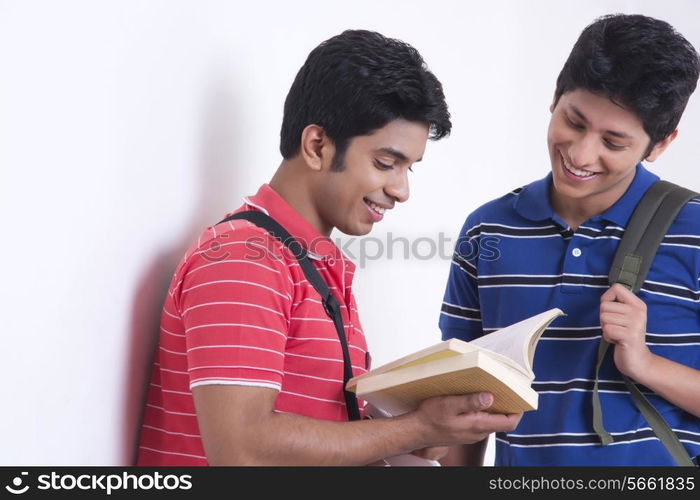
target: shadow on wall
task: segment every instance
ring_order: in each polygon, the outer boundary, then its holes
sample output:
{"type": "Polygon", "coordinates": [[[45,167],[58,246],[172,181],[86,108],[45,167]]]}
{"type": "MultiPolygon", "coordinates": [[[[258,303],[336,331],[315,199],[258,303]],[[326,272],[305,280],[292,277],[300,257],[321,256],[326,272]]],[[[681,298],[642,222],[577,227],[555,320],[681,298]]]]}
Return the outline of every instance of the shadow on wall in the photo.
{"type": "Polygon", "coordinates": [[[199,169],[201,173],[196,205],[188,224],[183,223],[182,237],[179,244],[156,255],[143,272],[134,293],[128,345],[128,366],[123,405],[122,438],[122,465],[132,465],[136,461],[139,434],[155,350],[157,345],[162,306],[173,275],[180,260],[191,243],[207,227],[219,221],[225,214],[237,208],[244,193],[240,189],[245,171],[239,139],[243,131],[243,120],[236,112],[236,100],[230,88],[230,81],[220,80],[218,87],[214,87],[204,108],[199,169]]]}

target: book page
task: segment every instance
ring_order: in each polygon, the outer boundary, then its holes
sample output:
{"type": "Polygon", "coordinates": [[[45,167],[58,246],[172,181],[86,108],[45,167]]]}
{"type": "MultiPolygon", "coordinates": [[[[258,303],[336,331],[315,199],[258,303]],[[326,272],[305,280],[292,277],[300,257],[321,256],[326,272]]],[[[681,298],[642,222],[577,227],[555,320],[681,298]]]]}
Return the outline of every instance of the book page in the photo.
{"type": "Polygon", "coordinates": [[[400,358],[376,368],[374,368],[369,372],[352,378],[347,387],[353,387],[359,380],[380,374],[413,366],[445,358],[462,354],[476,350],[476,347],[467,342],[454,338],[439,343],[400,358]]]}
{"type": "Polygon", "coordinates": [[[555,308],[547,311],[486,335],[470,342],[472,344],[505,356],[511,359],[533,378],[532,365],[536,343],[546,328],[555,318],[564,314],[560,309],[555,308]]]}
{"type": "Polygon", "coordinates": [[[536,408],[537,404],[537,393],[530,386],[528,377],[499,362],[485,350],[482,350],[442,359],[429,364],[419,364],[400,370],[387,372],[358,381],[356,391],[358,397],[394,416],[400,415],[415,408],[424,399],[439,395],[456,395],[487,391],[494,395],[494,403],[487,411],[502,413],[516,413],[536,408]]]}

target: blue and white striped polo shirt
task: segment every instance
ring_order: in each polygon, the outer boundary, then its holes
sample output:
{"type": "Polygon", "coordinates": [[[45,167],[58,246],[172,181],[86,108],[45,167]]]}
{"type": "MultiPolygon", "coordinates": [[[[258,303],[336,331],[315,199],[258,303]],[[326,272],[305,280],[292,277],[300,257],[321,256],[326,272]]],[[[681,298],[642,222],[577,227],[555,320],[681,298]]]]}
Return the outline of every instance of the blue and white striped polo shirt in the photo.
{"type": "MultiPolygon", "coordinates": [[[[608,287],[607,276],[616,248],[633,211],[646,190],[659,178],[639,165],[628,191],[602,215],[589,219],[574,232],[554,213],[549,202],[550,175],[480,207],[468,217],[461,232],[453,259],[439,323],[444,339],[456,337],[467,341],[557,306],[568,315],[556,319],[544,333],[536,350],[533,368],[536,376],[533,386],[539,393],[539,409],[525,414],[516,430],[496,435],[496,465],[674,465],[672,459],[635,406],[609,353],[601,369],[599,387],[605,427],[614,436],[614,443],[602,447],[592,427],[592,391],[597,351],[600,339],[599,300],[608,287]]],[[[639,296],[648,304],[647,342],[652,352],[700,370],[700,197],[684,206],[664,238],[639,296]]],[[[648,397],[678,435],[692,457],[700,454],[700,419],[647,392],[648,397]]]]}

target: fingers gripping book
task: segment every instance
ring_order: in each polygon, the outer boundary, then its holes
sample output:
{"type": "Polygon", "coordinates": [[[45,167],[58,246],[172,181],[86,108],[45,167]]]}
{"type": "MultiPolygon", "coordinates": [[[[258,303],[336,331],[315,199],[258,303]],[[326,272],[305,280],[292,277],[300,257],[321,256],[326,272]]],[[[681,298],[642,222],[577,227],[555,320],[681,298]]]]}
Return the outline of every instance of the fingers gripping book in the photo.
{"type": "Polygon", "coordinates": [[[536,346],[543,332],[554,319],[565,314],[560,309],[554,308],[483,336],[470,342],[454,339],[447,340],[403,357],[349,380],[346,388],[355,392],[359,398],[391,415],[396,416],[413,410],[426,398],[443,395],[456,395],[487,391],[494,395],[494,403],[486,411],[494,413],[517,413],[537,409],[538,394],[531,386],[534,376],[532,365],[536,346]]]}

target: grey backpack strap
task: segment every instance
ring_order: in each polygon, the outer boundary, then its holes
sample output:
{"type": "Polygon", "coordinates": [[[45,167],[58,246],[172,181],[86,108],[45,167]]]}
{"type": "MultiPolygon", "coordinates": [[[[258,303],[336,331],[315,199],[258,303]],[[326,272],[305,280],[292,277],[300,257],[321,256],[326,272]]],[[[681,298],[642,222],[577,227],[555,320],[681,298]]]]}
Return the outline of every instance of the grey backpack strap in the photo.
{"type": "MultiPolygon", "coordinates": [[[[609,284],[622,283],[635,293],[639,292],[645,280],[657,250],[673,221],[682,207],[691,199],[699,195],[694,192],[666,181],[657,181],[645,194],[635,209],[616,252],[609,274],[609,284]]],[[[678,465],[695,466],[676,435],[663,418],[639,390],[632,380],[623,376],[626,385],[631,394],[635,404],[678,465]]],[[[593,426],[603,445],[613,443],[613,438],[604,428],[598,389],[599,370],[610,344],[601,337],[596,366],[593,394],[593,426]]]]}

